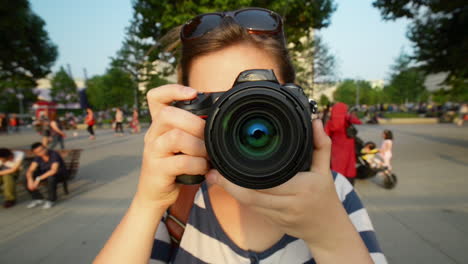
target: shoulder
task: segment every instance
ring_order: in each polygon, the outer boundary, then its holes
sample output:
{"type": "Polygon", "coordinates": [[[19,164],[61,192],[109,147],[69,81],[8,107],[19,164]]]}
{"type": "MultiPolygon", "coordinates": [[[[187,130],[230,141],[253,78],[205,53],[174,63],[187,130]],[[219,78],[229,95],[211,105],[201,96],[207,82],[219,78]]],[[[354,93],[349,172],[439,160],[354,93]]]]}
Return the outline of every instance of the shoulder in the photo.
{"type": "Polygon", "coordinates": [[[49,154],[52,159],[56,160],[60,160],[62,159],[60,154],[57,152],[53,150],[49,150],[49,154]]]}

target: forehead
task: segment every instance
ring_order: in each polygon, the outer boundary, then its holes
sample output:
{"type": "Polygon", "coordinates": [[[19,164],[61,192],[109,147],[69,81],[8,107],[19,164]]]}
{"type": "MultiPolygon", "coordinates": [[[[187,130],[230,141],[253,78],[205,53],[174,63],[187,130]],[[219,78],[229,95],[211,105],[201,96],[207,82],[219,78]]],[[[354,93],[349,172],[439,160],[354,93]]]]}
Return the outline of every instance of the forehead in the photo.
{"type": "Polygon", "coordinates": [[[273,69],[279,81],[283,83],[280,77],[280,69],[274,58],[266,51],[251,44],[246,43],[242,43],[227,47],[221,50],[217,51],[195,58],[192,62],[189,71],[189,86],[200,92],[213,92],[229,90],[240,72],[251,69],[273,69]]]}

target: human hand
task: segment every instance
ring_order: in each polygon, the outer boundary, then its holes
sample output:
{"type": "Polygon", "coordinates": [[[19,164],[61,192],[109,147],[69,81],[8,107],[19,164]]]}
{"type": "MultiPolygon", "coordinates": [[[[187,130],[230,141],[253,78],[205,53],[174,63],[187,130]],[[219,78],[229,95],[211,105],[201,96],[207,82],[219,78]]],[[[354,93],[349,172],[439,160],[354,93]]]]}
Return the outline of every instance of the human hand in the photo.
{"type": "Polygon", "coordinates": [[[337,195],[330,167],[331,140],[325,133],[322,122],[318,120],[313,120],[314,149],[311,170],[307,172],[300,172],[284,184],[270,189],[258,190],[247,189],[234,184],[227,180],[216,170],[210,170],[207,176],[208,183],[218,184],[240,202],[262,215],[285,233],[303,240],[312,245],[334,244],[329,238],[336,228],[337,218],[347,218],[347,215],[337,195]]]}
{"type": "Polygon", "coordinates": [[[39,186],[41,179],[38,177],[37,177],[32,184],[33,188],[33,190],[37,189],[39,186]]]}
{"type": "Polygon", "coordinates": [[[28,179],[27,182],[27,186],[30,191],[33,191],[37,189],[38,184],[36,185],[37,180],[28,179]]]}
{"type": "Polygon", "coordinates": [[[159,206],[167,207],[174,203],[179,193],[179,186],[175,182],[176,176],[181,174],[196,175],[203,175],[207,173],[209,169],[209,165],[207,159],[207,154],[204,142],[204,131],[205,121],[197,116],[187,111],[169,105],[174,101],[179,100],[189,100],[196,97],[196,91],[191,88],[180,85],[173,84],[171,85],[166,85],[153,89],[147,95],[151,116],[153,121],[145,136],[145,144],[144,148],[142,166],[136,198],[142,199],[147,202],[156,202],[159,206]],[[175,154],[183,153],[179,155],[175,154]]]}

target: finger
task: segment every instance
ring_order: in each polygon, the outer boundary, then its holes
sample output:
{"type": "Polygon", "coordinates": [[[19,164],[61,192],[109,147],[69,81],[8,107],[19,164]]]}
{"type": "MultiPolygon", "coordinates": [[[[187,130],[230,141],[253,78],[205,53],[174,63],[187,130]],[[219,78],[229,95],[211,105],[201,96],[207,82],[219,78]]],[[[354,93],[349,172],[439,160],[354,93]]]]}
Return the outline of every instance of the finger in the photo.
{"type": "Polygon", "coordinates": [[[162,105],[166,105],[171,103],[177,100],[186,100],[193,99],[196,95],[196,91],[192,88],[176,84],[170,84],[166,85],[151,89],[147,94],[147,99],[151,115],[154,118],[162,105]]]}
{"type": "Polygon", "coordinates": [[[155,137],[160,135],[173,128],[177,128],[185,131],[189,133],[202,139],[204,138],[205,120],[185,110],[181,109],[171,106],[164,106],[157,115],[159,124],[155,126],[155,137]]]}
{"type": "Polygon", "coordinates": [[[316,119],[312,121],[313,133],[314,147],[311,171],[320,172],[318,173],[327,175],[330,171],[331,144],[331,140],[325,132],[324,130],[322,121],[320,119],[316,119]]]}
{"type": "Polygon", "coordinates": [[[177,153],[181,153],[186,154],[191,156],[202,157],[207,158],[207,153],[204,141],[203,140],[188,133],[182,130],[178,129],[173,129],[156,138],[154,142],[149,144],[149,151],[153,153],[158,157],[166,157],[171,156],[177,153]]]}
{"type": "Polygon", "coordinates": [[[206,176],[208,183],[213,184],[217,184],[233,196],[237,200],[245,205],[279,210],[285,209],[290,205],[292,201],[291,197],[287,196],[276,195],[269,193],[261,192],[257,190],[248,189],[237,185],[231,182],[225,178],[216,170],[210,170],[206,176]]]}
{"type": "Polygon", "coordinates": [[[187,155],[175,155],[157,160],[159,161],[155,164],[162,174],[173,176],[173,177],[184,174],[191,175],[206,175],[210,168],[208,161],[204,158],[200,157],[195,157],[187,155]]]}

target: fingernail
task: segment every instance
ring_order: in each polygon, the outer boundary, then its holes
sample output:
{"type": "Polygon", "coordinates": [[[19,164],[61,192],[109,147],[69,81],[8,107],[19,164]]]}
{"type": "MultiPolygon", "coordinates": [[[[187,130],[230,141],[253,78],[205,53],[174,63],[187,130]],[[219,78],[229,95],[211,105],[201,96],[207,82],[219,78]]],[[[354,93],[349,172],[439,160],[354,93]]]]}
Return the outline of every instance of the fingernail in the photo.
{"type": "Polygon", "coordinates": [[[185,86],[187,87],[184,87],[184,93],[188,95],[192,95],[196,92],[195,91],[193,88],[189,87],[185,86]]]}

